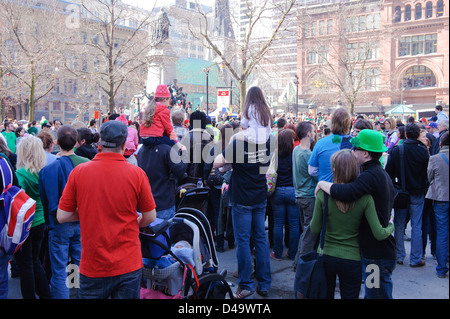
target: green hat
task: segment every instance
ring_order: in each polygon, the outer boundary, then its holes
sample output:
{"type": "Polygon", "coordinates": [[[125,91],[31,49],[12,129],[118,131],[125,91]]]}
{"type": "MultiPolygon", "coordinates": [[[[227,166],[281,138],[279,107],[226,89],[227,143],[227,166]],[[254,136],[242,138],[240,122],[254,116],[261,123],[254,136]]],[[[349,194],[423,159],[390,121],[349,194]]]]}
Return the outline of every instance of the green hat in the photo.
{"type": "Polygon", "coordinates": [[[362,149],[367,151],[380,153],[385,152],[389,149],[384,145],[385,137],[384,135],[376,131],[369,129],[362,129],[358,136],[351,139],[350,141],[354,147],[362,149]]]}

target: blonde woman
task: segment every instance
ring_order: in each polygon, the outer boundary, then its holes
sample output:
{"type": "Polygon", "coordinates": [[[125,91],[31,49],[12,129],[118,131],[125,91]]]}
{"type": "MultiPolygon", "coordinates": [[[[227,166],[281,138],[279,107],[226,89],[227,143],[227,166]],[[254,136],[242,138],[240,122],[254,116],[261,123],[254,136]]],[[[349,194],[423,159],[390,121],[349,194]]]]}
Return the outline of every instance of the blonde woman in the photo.
{"type": "Polygon", "coordinates": [[[385,128],[387,132],[386,137],[385,144],[388,148],[388,153],[395,146],[396,146],[399,141],[399,139],[396,127],[396,121],[392,118],[387,118],[384,123],[385,124],[385,128]]]}
{"type": "Polygon", "coordinates": [[[44,237],[46,227],[43,209],[39,193],[39,171],[46,165],[46,157],[43,145],[42,140],[32,135],[23,138],[17,149],[17,169],[16,173],[20,187],[33,199],[36,201],[36,209],[32,225],[29,236],[21,248],[15,255],[16,260],[20,273],[21,292],[24,299],[35,299],[37,295],[41,299],[50,298],[50,292],[49,283],[40,261],[39,256],[44,237]]]}
{"type": "MultiPolygon", "coordinates": [[[[382,227],[377,216],[374,201],[371,195],[365,195],[354,202],[341,202],[328,197],[328,210],[324,249],[324,263],[327,285],[327,299],[334,299],[334,295],[336,283],[336,276],[339,276],[340,292],[342,299],[358,299],[361,287],[362,271],[361,256],[358,237],[362,217],[365,217],[376,240],[382,240],[390,236],[394,230],[394,226],[391,221],[387,227],[382,227]]],[[[349,184],[357,178],[357,161],[351,150],[346,149],[336,152],[331,158],[331,164],[334,183],[349,184]]],[[[317,195],[313,216],[310,225],[311,232],[318,235],[321,231],[324,203],[324,194],[321,189],[317,195]]]]}

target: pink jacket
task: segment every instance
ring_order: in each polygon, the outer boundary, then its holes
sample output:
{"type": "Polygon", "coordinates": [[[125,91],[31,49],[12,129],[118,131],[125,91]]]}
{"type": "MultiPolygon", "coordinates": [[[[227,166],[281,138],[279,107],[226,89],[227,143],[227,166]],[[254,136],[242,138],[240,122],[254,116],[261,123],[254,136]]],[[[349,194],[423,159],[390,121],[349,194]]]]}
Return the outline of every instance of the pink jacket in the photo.
{"type": "Polygon", "coordinates": [[[129,126],[128,129],[128,136],[126,142],[126,149],[131,150],[137,150],[138,142],[139,142],[138,133],[134,126],[129,126]]]}

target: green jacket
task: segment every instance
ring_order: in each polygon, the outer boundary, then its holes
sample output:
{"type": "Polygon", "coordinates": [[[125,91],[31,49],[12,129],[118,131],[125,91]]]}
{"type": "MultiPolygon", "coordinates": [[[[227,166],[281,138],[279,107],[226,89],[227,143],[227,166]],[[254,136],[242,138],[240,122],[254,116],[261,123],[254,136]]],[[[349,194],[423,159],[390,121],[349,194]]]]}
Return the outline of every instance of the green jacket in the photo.
{"type": "MultiPolygon", "coordinates": [[[[354,207],[346,213],[339,211],[334,200],[330,196],[328,199],[328,208],[327,227],[323,254],[339,258],[360,261],[361,257],[359,245],[359,231],[361,220],[364,215],[367,220],[374,237],[378,240],[383,240],[393,233],[395,226],[391,223],[385,228],[382,227],[378,219],[373,198],[369,195],[365,195],[355,202],[354,207]]],[[[324,195],[323,191],[319,191],[316,199],[314,212],[310,225],[311,231],[316,234],[319,234],[321,230],[324,204],[324,195]]]]}
{"type": "Polygon", "coordinates": [[[15,171],[19,182],[20,187],[24,190],[26,194],[36,201],[36,209],[32,224],[32,228],[33,227],[37,226],[45,222],[43,208],[41,200],[39,193],[39,174],[32,174],[27,170],[23,167],[15,171]]]}

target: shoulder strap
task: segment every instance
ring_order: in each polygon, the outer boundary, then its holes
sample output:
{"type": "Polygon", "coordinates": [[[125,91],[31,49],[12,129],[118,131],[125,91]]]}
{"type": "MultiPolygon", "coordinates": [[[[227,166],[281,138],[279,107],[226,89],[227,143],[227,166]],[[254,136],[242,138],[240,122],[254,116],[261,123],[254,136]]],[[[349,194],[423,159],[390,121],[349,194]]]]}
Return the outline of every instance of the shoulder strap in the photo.
{"type": "Polygon", "coordinates": [[[447,164],[448,166],[449,164],[449,160],[443,153],[439,153],[443,159],[444,159],[447,164]]]}
{"type": "Polygon", "coordinates": [[[328,194],[325,192],[323,192],[324,196],[324,208],[322,224],[320,235],[320,250],[319,254],[322,255],[323,253],[324,246],[325,236],[327,225],[328,204],[328,194]]]}
{"type": "Polygon", "coordinates": [[[13,173],[6,159],[0,156],[0,165],[1,175],[4,190],[7,189],[7,186],[12,184],[13,182],[13,173]]]}
{"type": "Polygon", "coordinates": [[[401,177],[401,188],[403,192],[406,192],[406,176],[405,172],[404,155],[404,146],[402,143],[399,147],[400,155],[400,159],[401,177]]]}

